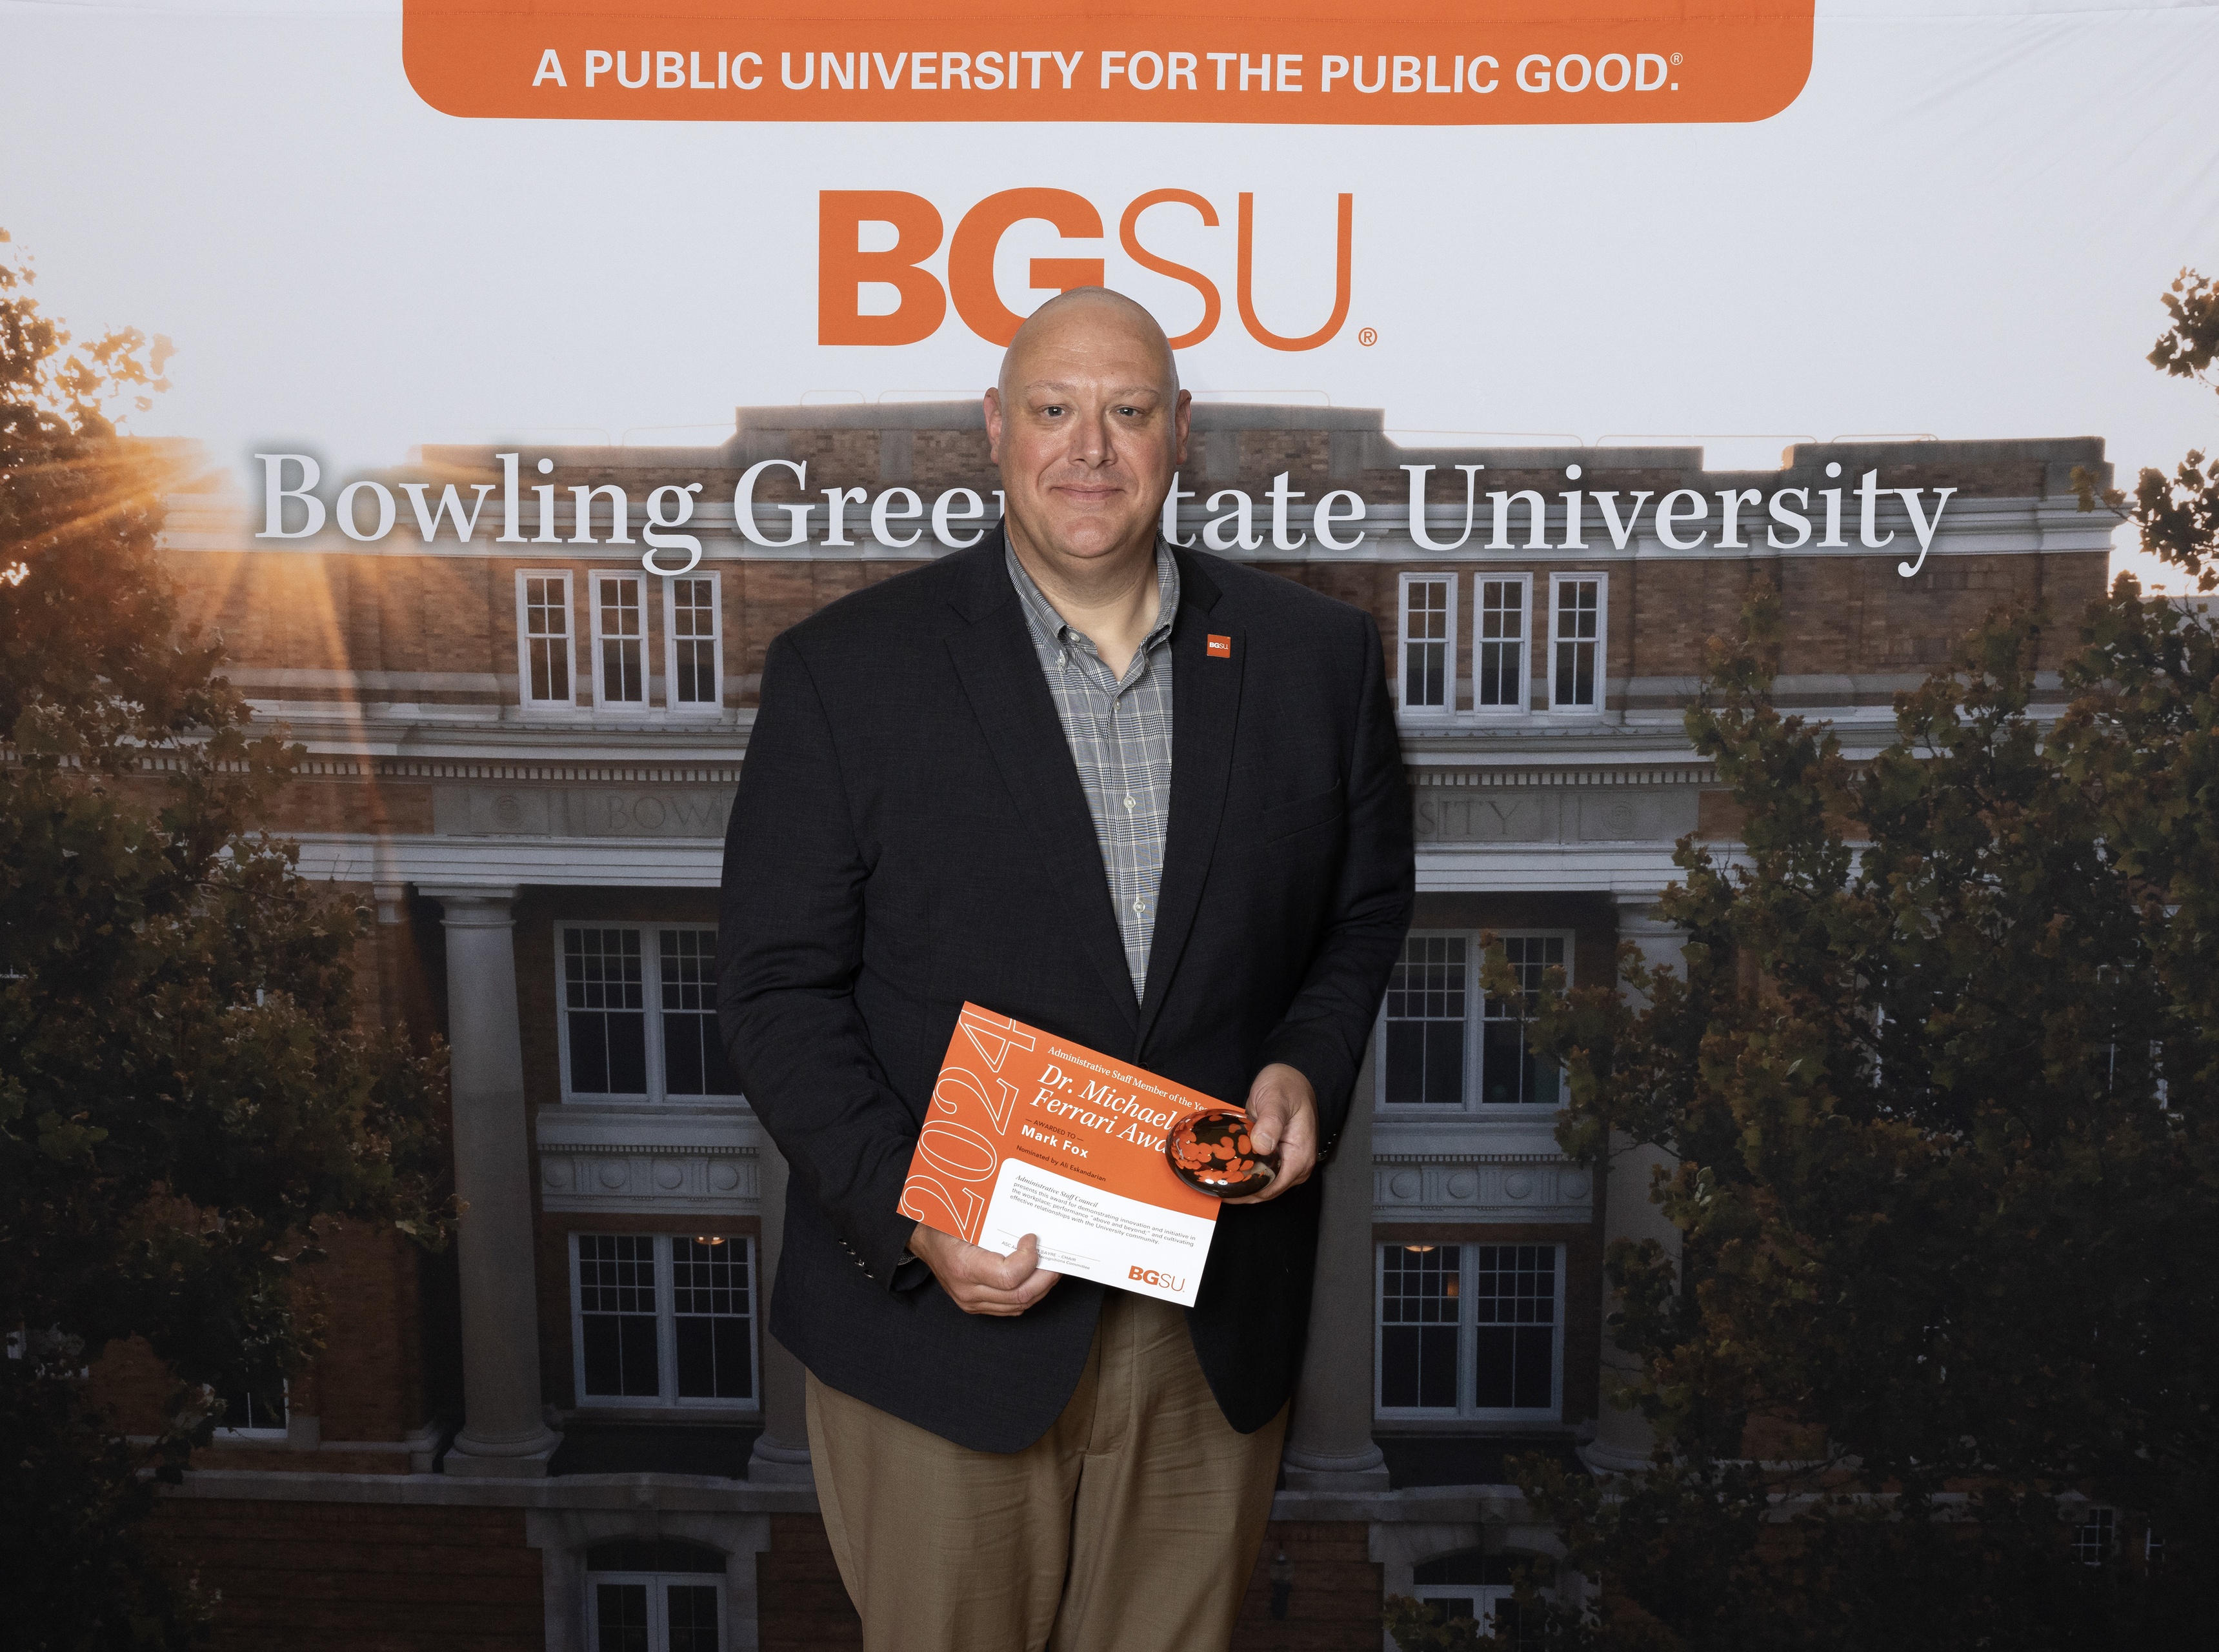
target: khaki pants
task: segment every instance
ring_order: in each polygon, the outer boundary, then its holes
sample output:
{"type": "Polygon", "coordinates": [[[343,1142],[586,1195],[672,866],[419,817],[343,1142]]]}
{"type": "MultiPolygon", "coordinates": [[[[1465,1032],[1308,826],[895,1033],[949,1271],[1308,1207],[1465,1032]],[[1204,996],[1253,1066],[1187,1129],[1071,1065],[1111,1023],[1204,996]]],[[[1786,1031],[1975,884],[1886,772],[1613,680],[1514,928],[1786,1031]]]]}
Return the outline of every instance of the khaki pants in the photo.
{"type": "Polygon", "coordinates": [[[1234,1432],[1209,1392],[1179,1307],[1116,1289],[1107,1293],[1089,1361],[1070,1403],[1043,1438],[1008,1456],[969,1450],[807,1377],[808,1425],[818,1500],[841,1574],[862,1619],[865,1652],[1211,1652],[1226,1647],[1261,1543],[1277,1471],[1287,1413],[1250,1436],[1234,1432]]]}

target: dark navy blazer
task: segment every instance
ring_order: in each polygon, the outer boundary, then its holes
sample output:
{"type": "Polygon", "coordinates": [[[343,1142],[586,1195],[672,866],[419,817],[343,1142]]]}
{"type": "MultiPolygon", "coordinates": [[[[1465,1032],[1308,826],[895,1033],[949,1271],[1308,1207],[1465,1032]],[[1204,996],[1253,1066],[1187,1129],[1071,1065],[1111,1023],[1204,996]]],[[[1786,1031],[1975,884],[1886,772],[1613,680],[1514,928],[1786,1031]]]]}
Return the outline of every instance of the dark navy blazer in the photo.
{"type": "MultiPolygon", "coordinates": [[[[1312,1081],[1328,1146],[1344,1124],[1362,1051],[1411,913],[1414,872],[1408,800],[1376,625],[1371,616],[1275,575],[1179,550],[1182,599],[1172,632],[1174,759],[1164,866],[1143,1001],[1136,1002],[1084,791],[1006,570],[998,530],[978,546],[841,599],[773,643],[727,837],[720,923],[719,1012],[734,1074],[792,1171],[770,1331],[825,1383],[966,1446],[1007,1453],[1043,1435],[1072,1394],[1089,1351],[1103,1287],[1068,1277],[1020,1318],[966,1315],[904,1251],[914,1224],[896,1208],[944,1050],[967,998],[1239,1103],[1265,1063],[1288,1062],[1312,1081]],[[1211,635],[1231,638],[1229,658],[1208,652],[1211,635]]],[[[1318,1177],[1271,1202],[1224,1209],[1189,1326],[1212,1392],[1234,1428],[1251,1432],[1274,1417],[1293,1390],[1306,1334],[1321,1184],[1318,1177]]]]}

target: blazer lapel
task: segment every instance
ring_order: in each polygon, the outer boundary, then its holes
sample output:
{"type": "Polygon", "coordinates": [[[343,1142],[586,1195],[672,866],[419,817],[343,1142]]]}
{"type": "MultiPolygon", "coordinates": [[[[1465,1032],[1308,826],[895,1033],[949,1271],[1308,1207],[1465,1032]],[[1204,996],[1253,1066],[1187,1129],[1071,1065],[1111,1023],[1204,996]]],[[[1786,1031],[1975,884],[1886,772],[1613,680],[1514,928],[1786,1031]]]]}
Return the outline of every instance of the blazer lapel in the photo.
{"type": "Polygon", "coordinates": [[[1245,635],[1238,625],[1214,613],[1221,593],[1195,561],[1173,550],[1180,563],[1182,601],[1171,643],[1173,664],[1173,758],[1170,805],[1157,916],[1152,936],[1139,1030],[1142,1048],[1167,992],[1195,919],[1213,857],[1228,782],[1246,655],[1245,635]],[[1211,653],[1214,639],[1221,652],[1211,653]]]}
{"type": "Polygon", "coordinates": [[[955,606],[969,625],[948,638],[949,654],[1005,787],[1031,828],[1030,839],[1062,901],[1077,944],[1101,976],[1129,1027],[1137,1028],[1139,1010],[1094,825],[1062,726],[1030,638],[1021,604],[1006,575],[1001,536],[998,531],[979,547],[955,606]]]}

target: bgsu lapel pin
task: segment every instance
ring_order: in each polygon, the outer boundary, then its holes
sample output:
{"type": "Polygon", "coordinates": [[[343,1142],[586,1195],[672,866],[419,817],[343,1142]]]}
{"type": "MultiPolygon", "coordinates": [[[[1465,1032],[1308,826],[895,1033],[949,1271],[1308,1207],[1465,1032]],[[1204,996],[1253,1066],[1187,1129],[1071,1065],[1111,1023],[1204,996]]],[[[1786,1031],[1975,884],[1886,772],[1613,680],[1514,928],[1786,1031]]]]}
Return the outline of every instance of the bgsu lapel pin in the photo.
{"type": "Polygon", "coordinates": [[[1229,635],[1219,634],[1208,634],[1206,653],[1209,657],[1226,659],[1230,659],[1232,655],[1232,638],[1229,635]]]}

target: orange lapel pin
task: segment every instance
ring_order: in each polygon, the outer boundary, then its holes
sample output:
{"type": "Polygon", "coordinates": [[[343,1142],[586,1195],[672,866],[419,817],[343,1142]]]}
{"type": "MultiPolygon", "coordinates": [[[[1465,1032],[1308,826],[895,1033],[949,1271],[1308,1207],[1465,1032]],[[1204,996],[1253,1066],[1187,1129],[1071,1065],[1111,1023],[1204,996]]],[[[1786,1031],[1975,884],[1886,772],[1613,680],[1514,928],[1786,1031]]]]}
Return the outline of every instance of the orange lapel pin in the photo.
{"type": "Polygon", "coordinates": [[[1230,659],[1232,653],[1232,637],[1228,635],[1209,633],[1207,637],[1207,655],[1214,658],[1230,659]]]}

